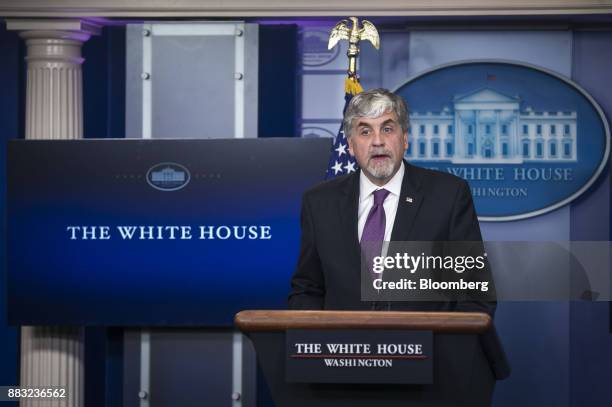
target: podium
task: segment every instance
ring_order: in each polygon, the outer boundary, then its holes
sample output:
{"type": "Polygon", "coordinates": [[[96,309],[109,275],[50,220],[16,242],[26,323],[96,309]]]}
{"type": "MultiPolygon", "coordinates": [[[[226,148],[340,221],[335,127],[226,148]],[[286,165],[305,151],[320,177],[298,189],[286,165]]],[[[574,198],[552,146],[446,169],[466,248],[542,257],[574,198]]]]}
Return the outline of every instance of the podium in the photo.
{"type": "Polygon", "coordinates": [[[468,406],[473,407],[490,406],[496,380],[480,340],[480,336],[494,329],[490,316],[484,313],[448,312],[347,311],[242,311],[235,316],[235,325],[253,341],[258,360],[276,406],[426,406],[431,407],[468,406]],[[381,335],[391,330],[426,331],[433,333],[433,376],[430,384],[331,383],[298,383],[286,381],[286,338],[288,330],[328,331],[333,330],[379,330],[381,335]]]}

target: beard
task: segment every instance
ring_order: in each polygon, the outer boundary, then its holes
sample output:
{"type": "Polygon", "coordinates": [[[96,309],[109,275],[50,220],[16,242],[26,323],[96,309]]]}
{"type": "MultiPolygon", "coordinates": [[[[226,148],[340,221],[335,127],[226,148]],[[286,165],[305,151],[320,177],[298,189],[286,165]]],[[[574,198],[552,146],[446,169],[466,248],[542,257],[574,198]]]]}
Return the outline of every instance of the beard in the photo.
{"type": "Polygon", "coordinates": [[[384,150],[382,151],[373,151],[369,156],[367,164],[366,169],[370,175],[376,179],[385,180],[389,178],[394,174],[395,170],[395,164],[390,151],[384,150]],[[374,157],[383,156],[383,155],[387,157],[375,159],[374,157]]]}

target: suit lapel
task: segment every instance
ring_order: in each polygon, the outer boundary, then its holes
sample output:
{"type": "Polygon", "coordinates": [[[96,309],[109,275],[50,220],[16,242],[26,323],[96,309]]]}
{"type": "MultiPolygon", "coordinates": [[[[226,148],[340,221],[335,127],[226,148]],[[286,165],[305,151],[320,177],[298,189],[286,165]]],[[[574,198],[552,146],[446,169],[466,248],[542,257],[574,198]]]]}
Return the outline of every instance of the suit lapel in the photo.
{"type": "Polygon", "coordinates": [[[405,169],[397,210],[391,237],[391,241],[410,241],[411,232],[414,224],[415,219],[423,201],[423,194],[421,190],[421,182],[410,164],[404,161],[405,169]]]}
{"type": "Polygon", "coordinates": [[[358,257],[360,250],[358,236],[358,211],[359,189],[359,171],[352,174],[342,191],[343,195],[338,203],[339,205],[338,209],[340,214],[342,233],[338,236],[349,236],[350,238],[349,242],[351,250],[356,251],[358,257]]]}

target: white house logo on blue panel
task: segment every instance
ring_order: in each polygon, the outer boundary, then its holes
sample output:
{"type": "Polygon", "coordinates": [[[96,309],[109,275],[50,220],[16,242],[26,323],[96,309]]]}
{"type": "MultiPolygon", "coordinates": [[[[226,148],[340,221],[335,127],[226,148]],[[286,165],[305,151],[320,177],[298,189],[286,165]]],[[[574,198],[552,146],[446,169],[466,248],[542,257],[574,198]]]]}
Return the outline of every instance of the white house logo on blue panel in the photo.
{"type": "Polygon", "coordinates": [[[186,186],[190,180],[190,173],[183,165],[167,162],[154,165],[148,171],[146,177],[148,183],[155,189],[163,191],[176,191],[186,186]]]}
{"type": "Polygon", "coordinates": [[[474,61],[444,66],[430,71],[410,80],[396,91],[406,99],[410,108],[409,141],[406,159],[416,165],[448,172],[466,179],[470,185],[479,217],[487,221],[521,219],[545,213],[565,205],[587,190],[605,167],[609,153],[609,131],[607,122],[600,108],[590,95],[570,80],[554,73],[531,66],[515,63],[491,61],[474,61]]]}

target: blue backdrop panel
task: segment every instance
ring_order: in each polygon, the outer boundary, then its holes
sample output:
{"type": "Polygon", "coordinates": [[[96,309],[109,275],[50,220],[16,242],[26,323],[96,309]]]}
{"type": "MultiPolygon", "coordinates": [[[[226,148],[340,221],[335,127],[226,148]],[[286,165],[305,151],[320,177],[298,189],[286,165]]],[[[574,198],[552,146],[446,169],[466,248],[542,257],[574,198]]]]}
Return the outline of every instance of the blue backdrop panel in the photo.
{"type": "Polygon", "coordinates": [[[297,74],[298,66],[298,29],[296,25],[288,24],[284,25],[259,25],[258,97],[258,137],[291,137],[299,134],[297,127],[297,112],[299,108],[299,78],[297,74]]]}
{"type": "MultiPolygon", "coordinates": [[[[3,215],[0,219],[0,259],[6,259],[5,230],[6,226],[5,207],[6,186],[5,182],[6,162],[6,141],[23,135],[23,127],[19,125],[26,122],[19,119],[24,116],[22,106],[26,106],[23,97],[25,88],[21,71],[21,55],[23,50],[20,46],[20,39],[16,31],[7,32],[4,21],[0,26],[0,77],[2,81],[2,92],[0,92],[0,164],[0,211],[3,215]]],[[[18,330],[7,326],[6,315],[6,297],[7,293],[6,280],[6,261],[1,261],[0,266],[0,385],[13,385],[18,383],[18,330]]],[[[6,402],[2,405],[13,406],[18,404],[6,402]]]]}
{"type": "Polygon", "coordinates": [[[102,29],[101,35],[92,37],[83,45],[82,52],[85,62],[82,66],[83,84],[83,137],[88,138],[123,138],[125,133],[125,103],[126,31],[125,26],[107,26],[102,29]]]}
{"type": "Polygon", "coordinates": [[[35,325],[58,324],[111,325],[230,325],[235,312],[248,308],[280,308],[285,306],[289,280],[295,266],[299,243],[299,211],[303,191],[323,178],[331,142],[325,139],[260,139],[256,140],[148,140],[16,141],[9,144],[8,175],[8,248],[9,320],[12,324],[35,325]],[[123,239],[118,226],[191,226],[192,239],[171,239],[166,232],[163,239],[139,239],[139,229],[133,239],[123,239]],[[147,180],[152,171],[167,169],[186,170],[187,184],[173,191],[156,189],[147,180]],[[255,226],[260,236],[256,239],[239,238],[243,233],[225,239],[227,228],[211,239],[209,235],[200,238],[200,227],[255,226]],[[108,226],[110,239],[84,239],[80,231],[73,235],[70,226],[108,226]],[[261,238],[261,226],[269,226],[271,239],[261,238]]]}

